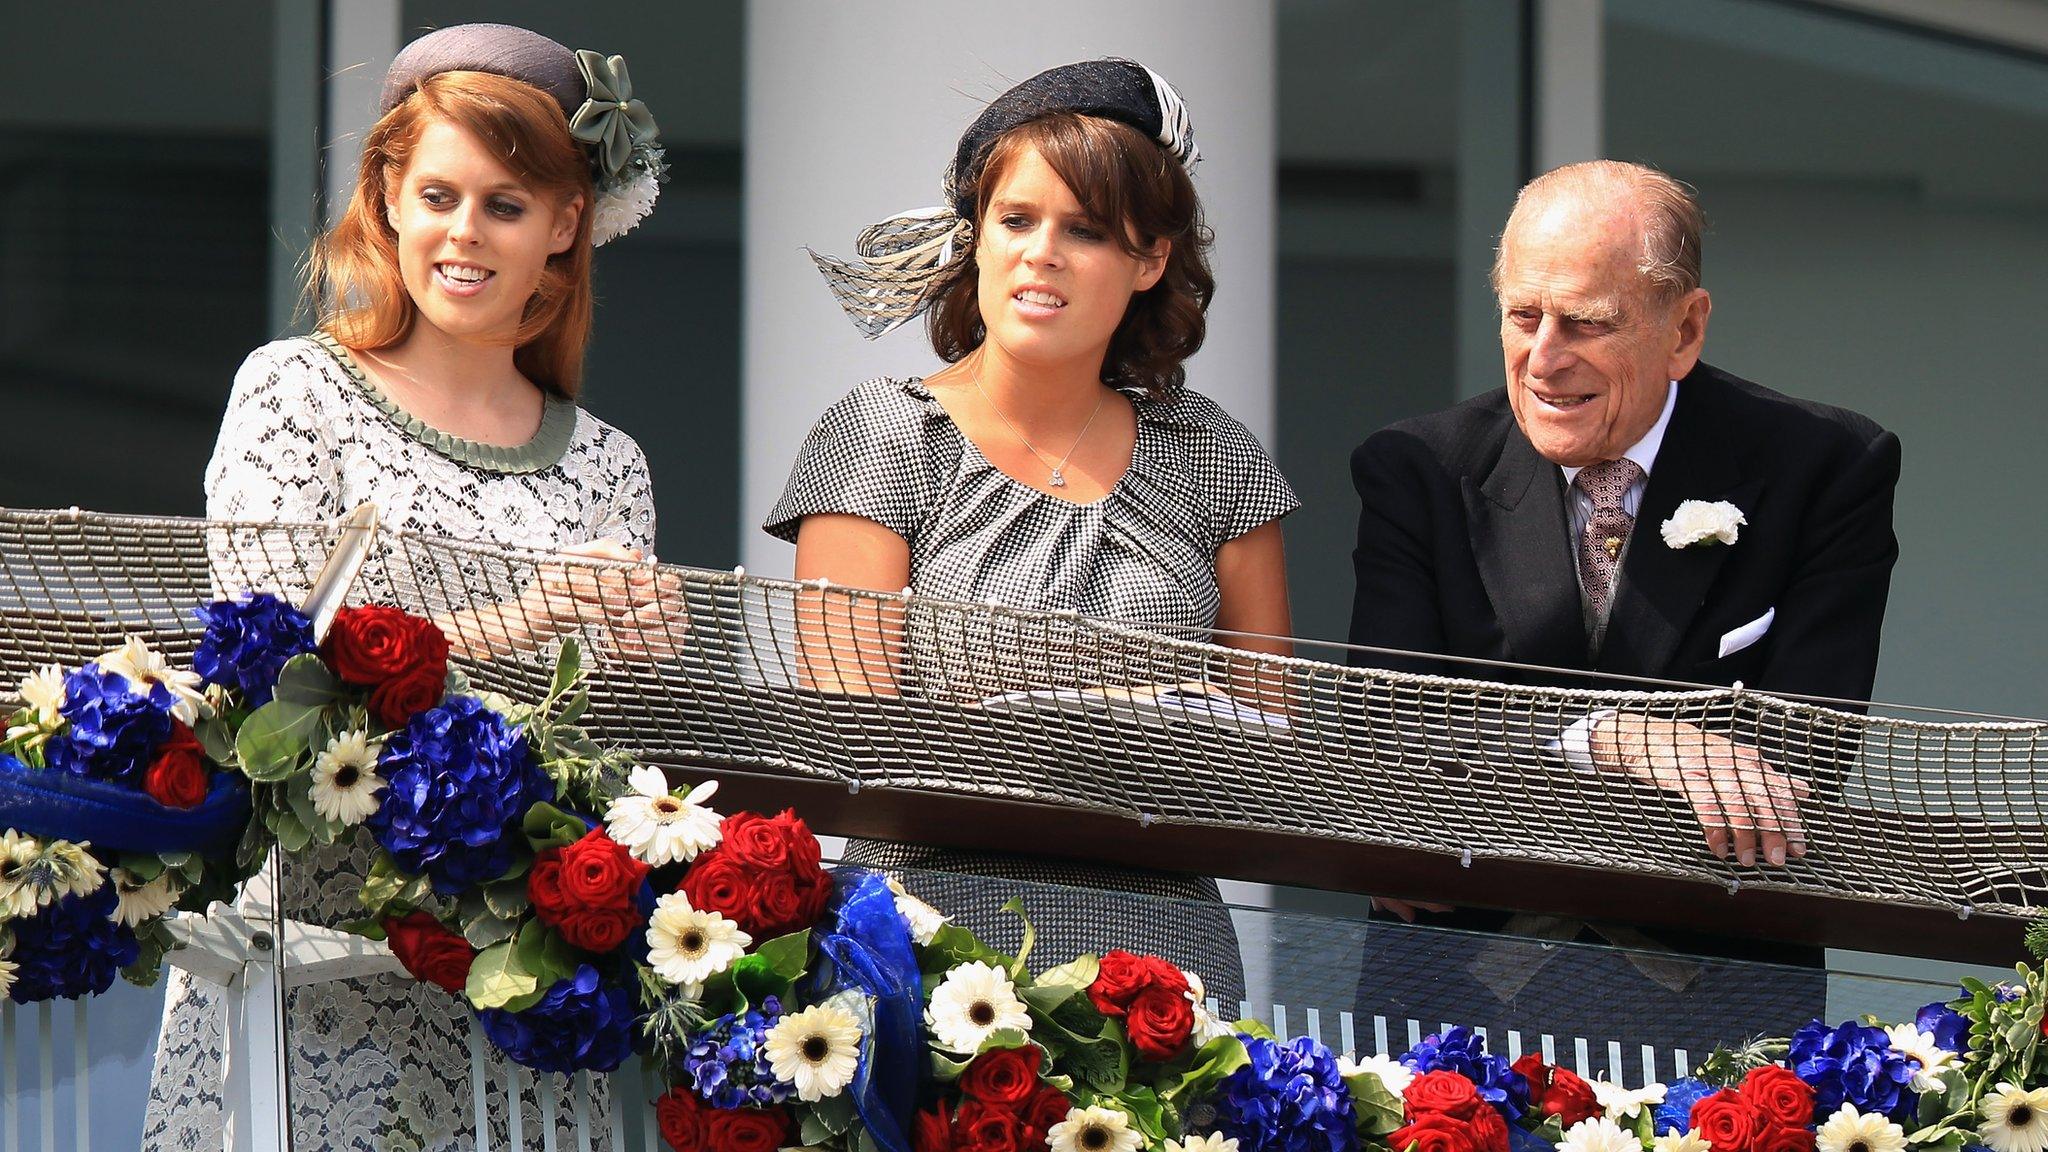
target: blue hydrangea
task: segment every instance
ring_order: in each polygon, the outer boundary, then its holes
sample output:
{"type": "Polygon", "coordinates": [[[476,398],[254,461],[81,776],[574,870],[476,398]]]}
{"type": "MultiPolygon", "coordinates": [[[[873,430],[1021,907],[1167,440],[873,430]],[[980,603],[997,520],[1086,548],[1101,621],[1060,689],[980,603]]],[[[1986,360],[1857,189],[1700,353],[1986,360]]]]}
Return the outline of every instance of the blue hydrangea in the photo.
{"type": "Polygon", "coordinates": [[[1970,1021],[1944,1002],[1935,1002],[1924,1006],[1915,1015],[1915,1025],[1918,1030],[1932,1034],[1937,1046],[1958,1054],[1966,1054],[1969,1049],[1970,1021]]]}
{"type": "Polygon", "coordinates": [[[638,1023],[634,991],[620,983],[605,981],[595,967],[582,963],[573,975],[555,982],[536,1005],[515,1013],[495,1008],[480,1010],[477,1015],[488,1038],[518,1064],[539,1070],[569,1075],[581,1070],[612,1072],[631,1054],[638,1023]]]}
{"type": "Polygon", "coordinates": [[[766,1047],[766,1036],[782,1015],[778,999],[770,995],[759,1008],[740,1014],[726,1014],[693,1034],[683,1058],[684,1072],[695,1093],[712,1107],[724,1109],[772,1105],[787,1099],[793,1090],[774,1075],[766,1047]]]}
{"type": "Polygon", "coordinates": [[[278,597],[265,593],[238,600],[221,600],[193,611],[205,629],[193,655],[192,669],[208,683],[238,690],[253,708],[271,701],[276,680],[285,663],[296,655],[316,650],[311,619],[278,597]]]}
{"type": "Polygon", "coordinates": [[[1665,1099],[1654,1111],[1654,1126],[1656,1135],[1663,1135],[1674,1129],[1682,1133],[1690,1130],[1692,1109],[1696,1103],[1717,1091],[1715,1087],[1695,1078],[1687,1077],[1667,1083],[1665,1099]]]}
{"type": "Polygon", "coordinates": [[[19,1004],[57,998],[73,999],[106,992],[121,969],[136,962],[140,948],[133,930],[110,919],[118,901],[111,883],[85,896],[65,896],[31,916],[11,921],[15,945],[10,959],[18,966],[9,996],[19,1004]]]}
{"type": "Polygon", "coordinates": [[[172,734],[174,697],[164,685],[153,684],[141,692],[124,676],[101,670],[97,663],[89,663],[64,678],[65,699],[58,710],[68,725],[63,732],[50,740],[46,754],[49,766],[79,776],[107,779],[136,779],[144,772],[160,744],[172,734]]]}
{"type": "Polygon", "coordinates": [[[1228,1075],[1217,1088],[1215,1130],[1238,1141],[1240,1152],[1350,1152],[1357,1147],[1353,1101],[1329,1049],[1309,1036],[1284,1044],[1264,1038],[1247,1036],[1243,1039],[1251,1062],[1228,1075]]]}
{"type": "Polygon", "coordinates": [[[1919,1060],[1893,1049],[1886,1033],[1880,1028],[1849,1022],[1830,1030],[1817,1019],[1793,1035],[1786,1061],[1796,1074],[1815,1089],[1815,1116],[1820,1119],[1833,1115],[1845,1102],[1854,1104],[1861,1113],[1882,1113],[1903,1124],[1914,1119],[1919,1099],[1909,1086],[1920,1066],[1919,1060]]]}
{"type": "Polygon", "coordinates": [[[475,698],[455,695],[439,706],[414,715],[405,728],[388,737],[377,770],[388,785],[379,808],[366,820],[380,846],[407,872],[428,877],[437,893],[452,895],[501,877],[515,860],[508,828],[515,829],[533,803],[554,800],[555,784],[538,765],[521,730],[475,698]]]}
{"type": "Polygon", "coordinates": [[[1529,1106],[1529,1086],[1526,1078],[1513,1070],[1506,1058],[1486,1054],[1483,1037],[1460,1025],[1441,1033],[1431,1034],[1399,1057],[1400,1062],[1419,1074],[1440,1069],[1455,1072],[1474,1082],[1480,1096],[1496,1107],[1511,1121],[1519,1121],[1529,1106]]]}

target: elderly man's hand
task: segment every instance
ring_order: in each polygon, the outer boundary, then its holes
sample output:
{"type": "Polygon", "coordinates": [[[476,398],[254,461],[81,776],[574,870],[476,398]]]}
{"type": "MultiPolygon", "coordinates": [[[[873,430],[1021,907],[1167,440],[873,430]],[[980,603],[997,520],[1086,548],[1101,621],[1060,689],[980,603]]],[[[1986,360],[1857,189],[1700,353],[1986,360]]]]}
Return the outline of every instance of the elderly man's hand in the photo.
{"type": "Polygon", "coordinates": [[[1755,865],[1759,848],[1769,864],[1782,865],[1788,857],[1805,856],[1805,843],[1797,806],[1811,791],[1805,782],[1770,767],[1755,750],[1689,723],[1623,712],[1597,724],[1590,741],[1595,763],[1683,796],[1692,807],[1704,829],[1709,848],[1722,860],[1732,852],[1743,866],[1755,865]]]}

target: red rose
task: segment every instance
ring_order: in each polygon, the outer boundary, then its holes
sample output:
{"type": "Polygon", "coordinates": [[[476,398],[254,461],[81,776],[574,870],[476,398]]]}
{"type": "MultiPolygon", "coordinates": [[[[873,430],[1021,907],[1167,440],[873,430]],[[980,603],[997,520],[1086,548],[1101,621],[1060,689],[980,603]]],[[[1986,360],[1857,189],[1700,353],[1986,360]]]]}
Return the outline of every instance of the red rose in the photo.
{"type": "Polygon", "coordinates": [[[433,623],[385,605],[340,609],[331,626],[321,652],[329,665],[344,682],[370,687],[420,669],[431,670],[436,681],[445,677],[448,646],[445,637],[433,623]]]}
{"type": "Polygon", "coordinates": [[[1444,1113],[1431,1112],[1423,1114],[1407,1125],[1393,1132],[1387,1138],[1390,1149],[1407,1150],[1413,1144],[1415,1152],[1486,1152],[1477,1145],[1470,1127],[1467,1123],[1444,1113]]]}
{"type": "Polygon", "coordinates": [[[1694,1106],[1690,1121],[1711,1144],[1716,1152],[1754,1152],[1751,1141],[1771,1124],[1768,1117],[1736,1089],[1723,1089],[1702,1099],[1694,1106]]]}
{"type": "Polygon", "coordinates": [[[404,968],[416,979],[437,985],[450,992],[459,994],[464,991],[468,974],[476,953],[464,938],[448,929],[428,912],[415,911],[402,918],[387,918],[383,923],[388,947],[404,968]]]}
{"type": "Polygon", "coordinates": [[[1470,1122],[1470,1135],[1477,1152],[1507,1152],[1509,1145],[1509,1131],[1506,1122],[1497,1109],[1486,1105],[1476,1112],[1470,1122]]]}
{"type": "Polygon", "coordinates": [[[1155,984],[1140,992],[1131,1002],[1127,1010],[1126,1027],[1128,1036],[1140,1056],[1155,1062],[1169,1060],[1186,1045],[1193,1026],[1193,1005],[1184,992],[1155,984]]]}
{"type": "Polygon", "coordinates": [[[1814,1131],[1804,1126],[1767,1124],[1754,1140],[1752,1147],[1755,1152],[1814,1152],[1816,1140],[1814,1131]]]}
{"type": "Polygon", "coordinates": [[[721,825],[722,841],[741,862],[763,869],[783,869],[790,860],[789,838],[785,827],[757,813],[742,811],[725,817],[721,825]]]}
{"type": "Polygon", "coordinates": [[[918,1112],[913,1122],[912,1141],[914,1152],[953,1152],[952,1126],[946,1102],[941,1100],[934,1109],[918,1112]]]}
{"type": "MultiPolygon", "coordinates": [[[[781,869],[766,869],[744,862],[727,840],[697,859],[680,886],[695,908],[716,912],[734,921],[758,941],[809,928],[822,915],[831,891],[830,880],[816,864],[806,862],[800,845],[781,869]]],[[[801,834],[815,843],[807,829],[801,834]]]]}
{"type": "Polygon", "coordinates": [[[797,872],[819,867],[821,861],[821,846],[805,822],[791,809],[786,809],[770,821],[783,834],[791,862],[797,872]]]}
{"type": "Polygon", "coordinates": [[[1568,1069],[1544,1064],[1540,1057],[1532,1053],[1515,1062],[1511,1067],[1529,1082],[1531,1103],[1541,1114],[1557,1117],[1566,1129],[1583,1120],[1599,1115],[1602,1111],[1590,1086],[1584,1079],[1568,1069]]]}
{"type": "Polygon", "coordinates": [[[1130,1002],[1147,983],[1147,968],[1143,958],[1123,950],[1110,950],[1101,957],[1098,974],[1087,990],[1089,997],[1104,1015],[1117,1018],[1123,1017],[1130,1002]]]}
{"type": "Polygon", "coordinates": [[[634,858],[629,850],[611,839],[601,828],[593,828],[575,843],[560,849],[562,892],[570,899],[584,904],[608,908],[631,906],[650,870],[649,865],[634,858]]]}
{"type": "Polygon", "coordinates": [[[744,913],[752,887],[744,868],[731,856],[722,852],[722,845],[703,854],[691,865],[679,889],[687,894],[693,907],[699,910],[714,912],[738,922],[744,913]]]}
{"type": "Polygon", "coordinates": [[[962,1074],[959,1081],[961,1089],[967,1096],[1016,1111],[1022,1108],[1036,1093],[1042,1054],[1036,1046],[1028,1045],[1017,1048],[992,1049],[976,1056],[962,1074]]]}
{"type": "Polygon", "coordinates": [[[957,1152],[1021,1152],[1026,1126],[1020,1117],[1010,1109],[969,1098],[961,1104],[955,1123],[954,1135],[957,1152]]]}
{"type": "Polygon", "coordinates": [[[636,908],[611,908],[607,909],[583,909],[572,912],[554,924],[566,942],[573,946],[597,953],[608,953],[621,946],[633,933],[644,925],[644,920],[636,908]]]}
{"type": "Polygon", "coordinates": [[[444,663],[437,669],[419,669],[380,683],[371,690],[369,701],[370,711],[377,721],[387,729],[396,730],[405,727],[413,715],[438,706],[444,697],[446,669],[444,663]]]}
{"type": "Polygon", "coordinates": [[[1743,1096],[1778,1124],[1803,1128],[1815,1122],[1814,1092],[1812,1087],[1787,1068],[1777,1065],[1763,1065],[1749,1071],[1740,1086],[1743,1096]]]}
{"type": "Polygon", "coordinates": [[[1404,1091],[1403,1098],[1412,1119],[1428,1114],[1441,1114],[1468,1121],[1485,1105],[1471,1080],[1455,1072],[1440,1069],[1421,1074],[1413,1078],[1404,1091]]]}
{"type": "Polygon", "coordinates": [[[774,1152],[793,1141],[794,1129],[789,1112],[781,1106],[761,1108],[717,1109],[711,1112],[709,1126],[709,1145],[711,1152],[774,1152]]]}
{"type": "Polygon", "coordinates": [[[675,1152],[705,1152],[709,1138],[709,1117],[712,1110],[703,1104],[690,1089],[678,1086],[672,1088],[655,1102],[658,1125],[663,1138],[675,1152]]]}
{"type": "Polygon", "coordinates": [[[1051,1128],[1065,1120],[1072,1107],[1072,1101],[1064,1094],[1048,1085],[1040,1087],[1030,1102],[1021,1112],[1027,1126],[1027,1144],[1034,1149],[1044,1144],[1051,1128]]]}
{"type": "Polygon", "coordinates": [[[143,778],[143,791],[164,806],[183,809],[195,807],[205,799],[208,783],[201,747],[190,729],[183,723],[173,720],[171,734],[159,747],[143,778]]]}

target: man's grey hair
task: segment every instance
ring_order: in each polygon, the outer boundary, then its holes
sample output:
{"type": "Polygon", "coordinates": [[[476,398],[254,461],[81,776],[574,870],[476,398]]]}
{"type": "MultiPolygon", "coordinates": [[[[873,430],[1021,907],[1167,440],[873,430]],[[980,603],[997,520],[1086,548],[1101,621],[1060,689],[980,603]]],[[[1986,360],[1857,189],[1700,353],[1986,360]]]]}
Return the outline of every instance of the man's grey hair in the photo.
{"type": "Polygon", "coordinates": [[[1641,253],[1636,267],[1659,298],[1670,301],[1700,286],[1705,218],[1693,188],[1656,168],[1641,164],[1609,160],[1597,160],[1563,166],[1537,177],[1521,189],[1497,249],[1489,279],[1497,294],[1504,272],[1507,233],[1525,206],[1542,203],[1560,195],[1575,195],[1595,204],[1621,201],[1633,206],[1641,222],[1641,253]]]}

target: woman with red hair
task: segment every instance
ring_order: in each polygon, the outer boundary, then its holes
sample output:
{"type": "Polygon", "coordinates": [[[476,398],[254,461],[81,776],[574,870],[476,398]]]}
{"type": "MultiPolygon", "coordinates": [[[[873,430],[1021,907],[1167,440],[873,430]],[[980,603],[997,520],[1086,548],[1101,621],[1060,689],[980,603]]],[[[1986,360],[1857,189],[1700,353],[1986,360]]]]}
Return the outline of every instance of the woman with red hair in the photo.
{"type": "MultiPolygon", "coordinates": [[[[623,59],[570,50],[534,32],[499,24],[447,27],[412,43],[393,60],[347,210],[313,248],[307,294],[319,319],[314,333],[257,348],[238,371],[205,485],[212,519],[320,523],[373,501],[385,526],[507,547],[630,561],[651,559],[655,518],[646,459],[633,439],[576,406],[592,315],[592,248],[632,227],[651,207],[663,169],[654,121],[633,94],[623,59]]],[[[387,976],[303,985],[287,995],[292,1117],[297,1138],[331,1149],[469,1146],[468,1019],[460,1000],[409,978],[387,976]]],[[[454,646],[473,656],[532,648],[577,625],[599,627],[621,646],[680,628],[680,606],[649,570],[569,580],[567,567],[544,566],[525,594],[505,602],[431,604],[454,646]]],[[[148,1147],[219,1147],[222,1003],[217,990],[173,974],[144,1136],[148,1147]]],[[[284,875],[281,905],[293,919],[336,924],[360,913],[353,896],[370,854],[345,839],[284,875]]],[[[441,582],[460,598],[476,585],[457,572],[441,582]]]]}

